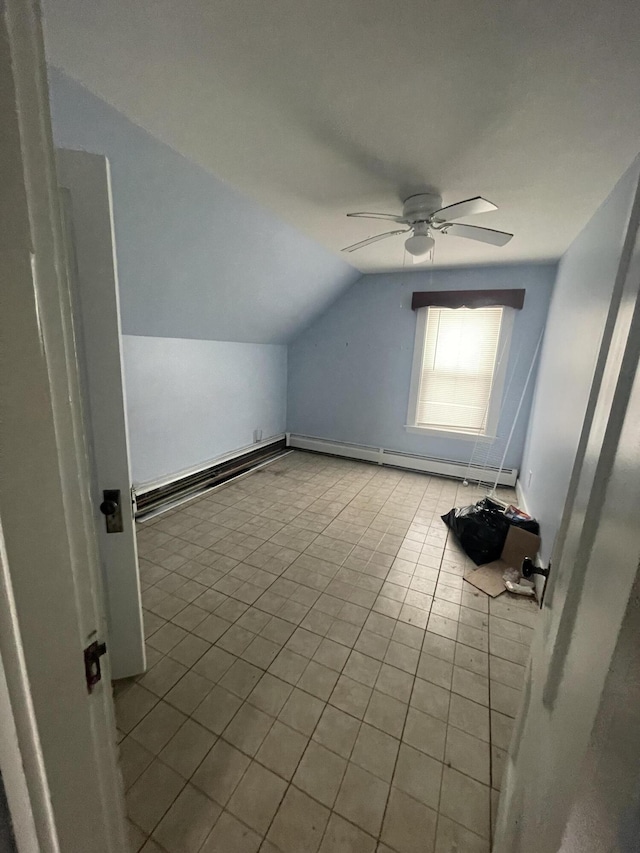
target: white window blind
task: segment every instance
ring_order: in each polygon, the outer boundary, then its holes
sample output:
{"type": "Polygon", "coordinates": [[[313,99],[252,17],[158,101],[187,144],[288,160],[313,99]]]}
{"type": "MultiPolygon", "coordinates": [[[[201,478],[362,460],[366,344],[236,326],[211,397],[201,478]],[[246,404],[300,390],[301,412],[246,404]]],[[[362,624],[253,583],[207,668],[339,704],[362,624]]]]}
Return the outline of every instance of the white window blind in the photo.
{"type": "Polygon", "coordinates": [[[503,307],[470,309],[466,308],[453,309],[429,307],[426,322],[424,345],[416,406],[416,426],[481,434],[485,431],[495,373],[503,314],[503,307]]]}

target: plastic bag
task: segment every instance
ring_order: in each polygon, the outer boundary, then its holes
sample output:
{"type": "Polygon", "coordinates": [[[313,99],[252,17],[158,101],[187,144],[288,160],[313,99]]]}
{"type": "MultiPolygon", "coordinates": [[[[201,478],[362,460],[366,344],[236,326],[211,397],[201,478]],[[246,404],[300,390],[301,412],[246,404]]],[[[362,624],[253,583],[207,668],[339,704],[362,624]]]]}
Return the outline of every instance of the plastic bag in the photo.
{"type": "Polygon", "coordinates": [[[509,582],[513,584],[518,584],[521,578],[521,573],[519,569],[513,568],[508,568],[503,574],[503,579],[505,583],[509,582]]]}
{"type": "Polygon", "coordinates": [[[496,503],[489,498],[484,498],[473,505],[450,510],[442,519],[455,535],[466,554],[479,566],[500,558],[508,531],[512,524],[535,534],[539,534],[539,524],[533,519],[507,518],[501,505],[496,503]]]}

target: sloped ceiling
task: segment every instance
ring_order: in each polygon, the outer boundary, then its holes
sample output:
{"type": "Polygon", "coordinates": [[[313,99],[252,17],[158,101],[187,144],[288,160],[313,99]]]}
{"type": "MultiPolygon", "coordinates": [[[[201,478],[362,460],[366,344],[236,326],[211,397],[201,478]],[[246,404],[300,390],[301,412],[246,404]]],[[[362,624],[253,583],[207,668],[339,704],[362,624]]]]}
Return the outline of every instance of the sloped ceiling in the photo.
{"type": "Polygon", "coordinates": [[[62,72],[51,67],[49,72],[54,140],[59,147],[78,148],[109,156],[111,170],[123,333],[133,335],[284,344],[360,275],[357,270],[307,236],[144,131],[62,72]]]}
{"type": "MultiPolygon", "coordinates": [[[[637,89],[640,66],[640,4],[632,0],[350,0],[112,0],[45,0],[47,45],[51,61],[163,141],[264,204],[333,251],[386,228],[381,224],[345,220],[346,211],[362,209],[396,211],[405,196],[431,186],[442,192],[446,204],[479,193],[499,204],[500,211],[481,218],[484,225],[514,231],[517,237],[503,250],[444,236],[437,246],[436,264],[444,266],[556,258],[566,249],[637,153],[640,130],[637,89]]],[[[349,256],[364,271],[399,269],[406,263],[400,237],[349,256]]]]}

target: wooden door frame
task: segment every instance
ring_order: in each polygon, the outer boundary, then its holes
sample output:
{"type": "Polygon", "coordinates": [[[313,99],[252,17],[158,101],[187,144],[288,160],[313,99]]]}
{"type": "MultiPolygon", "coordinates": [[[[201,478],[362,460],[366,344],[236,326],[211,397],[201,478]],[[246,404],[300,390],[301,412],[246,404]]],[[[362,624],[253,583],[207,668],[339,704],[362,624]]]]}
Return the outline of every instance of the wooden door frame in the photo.
{"type": "Polygon", "coordinates": [[[1,766],[20,853],[119,853],[127,848],[124,800],[117,760],[108,656],[103,661],[104,679],[89,696],[84,675],[83,650],[90,637],[104,634],[101,592],[95,581],[96,550],[89,505],[87,452],[78,392],[79,386],[61,230],[40,11],[37,0],[0,0],[0,250],[0,462],[0,652],[7,686],[0,696],[11,707],[11,721],[0,730],[7,749],[0,751],[1,766]],[[19,756],[23,774],[3,772],[19,756]]]}
{"type": "MultiPolygon", "coordinates": [[[[505,765],[493,853],[549,853],[564,849],[563,837],[585,775],[585,757],[589,751],[600,709],[606,705],[608,678],[613,665],[620,633],[640,572],[640,528],[636,518],[640,499],[638,423],[640,414],[640,178],[636,175],[633,201],[630,206],[621,255],[560,530],[553,553],[551,581],[533,641],[524,690],[524,698],[505,765]]],[[[616,809],[635,808],[629,786],[621,786],[614,799],[616,809]]],[[[595,837],[593,849],[613,849],[608,845],[599,847],[595,837]]]]}

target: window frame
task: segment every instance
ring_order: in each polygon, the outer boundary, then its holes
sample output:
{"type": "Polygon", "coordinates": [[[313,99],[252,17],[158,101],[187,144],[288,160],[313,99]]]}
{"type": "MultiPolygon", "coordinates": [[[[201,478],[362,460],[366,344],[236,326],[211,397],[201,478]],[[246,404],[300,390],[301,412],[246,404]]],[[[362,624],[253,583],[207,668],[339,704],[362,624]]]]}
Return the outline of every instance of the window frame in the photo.
{"type": "MultiPolygon", "coordinates": [[[[416,325],[407,420],[404,428],[407,432],[425,435],[477,441],[490,441],[495,439],[498,425],[507,371],[507,366],[515,317],[515,310],[505,306],[495,306],[502,308],[502,316],[497,348],[498,358],[494,371],[493,380],[484,432],[468,432],[455,428],[422,426],[417,423],[417,411],[419,390],[426,339],[427,322],[429,307],[420,308],[416,312],[416,325]]],[[[459,309],[441,309],[437,310],[461,310],[459,309]]]]}

